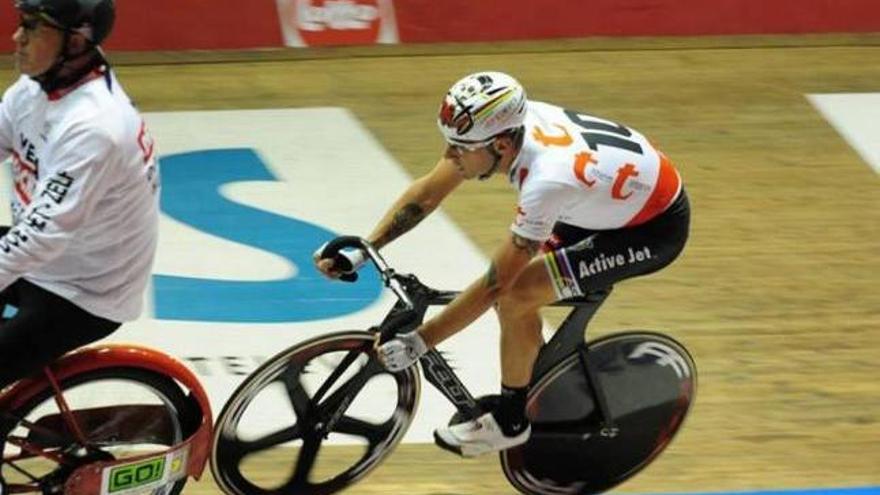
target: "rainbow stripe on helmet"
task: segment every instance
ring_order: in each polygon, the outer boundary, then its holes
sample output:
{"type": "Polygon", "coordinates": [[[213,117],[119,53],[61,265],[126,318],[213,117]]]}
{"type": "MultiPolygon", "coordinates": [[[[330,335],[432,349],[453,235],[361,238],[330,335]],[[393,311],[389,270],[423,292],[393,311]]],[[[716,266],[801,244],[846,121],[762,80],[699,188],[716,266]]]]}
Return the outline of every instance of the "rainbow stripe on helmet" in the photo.
{"type": "Polygon", "coordinates": [[[514,92],[512,88],[507,88],[505,91],[493,99],[489,101],[482,107],[474,111],[473,114],[476,118],[480,118],[484,115],[490,113],[491,111],[505,103],[508,99],[512,97],[514,92]]]}

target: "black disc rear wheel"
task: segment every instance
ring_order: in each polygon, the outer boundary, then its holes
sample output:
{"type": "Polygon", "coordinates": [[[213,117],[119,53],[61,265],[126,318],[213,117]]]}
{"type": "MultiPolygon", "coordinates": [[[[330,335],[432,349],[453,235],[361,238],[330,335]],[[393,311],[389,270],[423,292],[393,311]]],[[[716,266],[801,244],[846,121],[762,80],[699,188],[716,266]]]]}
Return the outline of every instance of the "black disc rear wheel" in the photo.
{"type": "Polygon", "coordinates": [[[592,494],[608,490],[639,472],[667,447],[682,424],[692,404],[697,384],[695,363],[684,347],[668,336],[647,332],[628,332],[608,336],[588,344],[588,356],[608,403],[614,429],[602,423],[600,409],[595,402],[578,353],[570,355],[540,378],[530,392],[527,409],[533,426],[531,439],[522,446],[502,452],[500,456],[505,475],[518,490],[529,495],[592,494]]]}

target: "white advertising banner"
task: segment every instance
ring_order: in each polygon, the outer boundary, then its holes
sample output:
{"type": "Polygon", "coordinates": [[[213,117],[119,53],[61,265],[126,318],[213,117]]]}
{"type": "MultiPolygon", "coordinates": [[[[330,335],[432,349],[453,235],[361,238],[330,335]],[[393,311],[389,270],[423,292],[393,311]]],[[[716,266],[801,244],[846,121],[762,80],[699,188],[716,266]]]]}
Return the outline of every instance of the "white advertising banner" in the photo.
{"type": "Polygon", "coordinates": [[[399,43],[397,26],[393,0],[276,0],[285,44],[292,47],[347,45],[392,44],[399,43]]]}

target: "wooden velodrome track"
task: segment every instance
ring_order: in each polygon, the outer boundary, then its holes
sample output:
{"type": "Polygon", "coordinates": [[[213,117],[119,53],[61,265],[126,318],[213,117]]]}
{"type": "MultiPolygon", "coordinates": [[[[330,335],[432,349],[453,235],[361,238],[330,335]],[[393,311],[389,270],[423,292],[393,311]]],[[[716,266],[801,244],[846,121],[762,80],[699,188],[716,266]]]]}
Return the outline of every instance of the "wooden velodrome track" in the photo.
{"type": "MultiPolygon", "coordinates": [[[[433,117],[446,86],[463,74],[478,69],[500,69],[517,75],[534,97],[621,121],[642,131],[672,158],[684,176],[693,209],[692,239],[682,259],[658,275],[622,283],[591,326],[594,336],[613,329],[650,327],[664,330],[683,341],[695,355],[701,374],[697,405],[687,425],[669,450],[641,475],[618,489],[622,492],[677,492],[880,485],[880,179],[808,103],[805,93],[880,92],[880,36],[840,37],[814,37],[567,41],[527,44],[363,49],[186,56],[165,54],[117,55],[118,72],[129,93],[144,111],[329,106],[349,107],[413,176],[425,172],[443,147],[433,117]]],[[[431,495],[512,493],[493,457],[464,461],[428,445],[403,447],[351,493],[431,495]]],[[[446,210],[486,254],[507,232],[515,195],[501,179],[469,185],[447,202],[446,210]]],[[[219,494],[209,477],[188,487],[186,494],[219,494]]]]}

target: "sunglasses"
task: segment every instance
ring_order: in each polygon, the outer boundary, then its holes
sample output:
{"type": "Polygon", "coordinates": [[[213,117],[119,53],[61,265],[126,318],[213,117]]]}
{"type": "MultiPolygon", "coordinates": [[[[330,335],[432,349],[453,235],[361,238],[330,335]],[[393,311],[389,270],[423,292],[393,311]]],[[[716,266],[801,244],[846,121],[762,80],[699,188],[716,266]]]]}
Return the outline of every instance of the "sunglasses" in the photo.
{"type": "Polygon", "coordinates": [[[485,148],[491,145],[497,138],[492,138],[486,141],[477,143],[470,143],[466,144],[462,143],[451,143],[447,142],[448,146],[454,150],[461,152],[467,151],[472,152],[485,148]]]}

